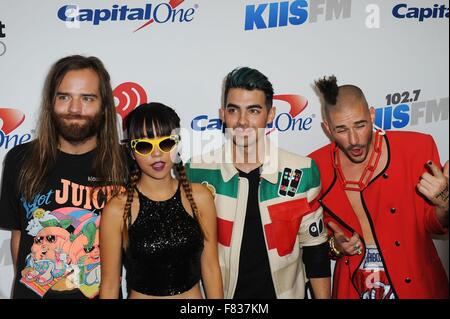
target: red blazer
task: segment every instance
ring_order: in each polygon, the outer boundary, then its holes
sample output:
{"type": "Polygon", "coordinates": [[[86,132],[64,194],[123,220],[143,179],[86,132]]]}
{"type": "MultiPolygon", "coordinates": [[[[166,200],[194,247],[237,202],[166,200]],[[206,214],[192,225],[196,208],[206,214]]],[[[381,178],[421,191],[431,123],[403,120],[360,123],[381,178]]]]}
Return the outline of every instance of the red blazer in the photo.
{"type": "MultiPolygon", "coordinates": [[[[420,133],[391,131],[384,136],[388,147],[388,160],[386,168],[377,176],[361,194],[362,201],[366,208],[366,213],[387,274],[397,298],[449,298],[449,286],[447,276],[432,240],[431,234],[443,234],[448,232],[448,228],[443,228],[435,216],[435,208],[426,201],[416,190],[416,185],[425,170],[425,163],[430,160],[440,166],[439,156],[433,137],[420,133]]],[[[320,172],[323,192],[321,199],[326,221],[335,220],[350,238],[354,231],[361,235],[362,231],[358,220],[334,171],[333,162],[332,143],[308,155],[317,163],[320,172]]],[[[333,298],[359,298],[354,281],[354,276],[365,256],[363,255],[345,256],[336,262],[333,283],[333,298]]]]}

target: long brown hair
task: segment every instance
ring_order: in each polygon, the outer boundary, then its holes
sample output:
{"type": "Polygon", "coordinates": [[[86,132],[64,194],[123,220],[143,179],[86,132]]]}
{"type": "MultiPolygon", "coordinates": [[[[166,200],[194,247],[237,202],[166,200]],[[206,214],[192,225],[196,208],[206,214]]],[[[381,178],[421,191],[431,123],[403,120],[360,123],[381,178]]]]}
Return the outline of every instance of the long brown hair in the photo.
{"type": "MultiPolygon", "coordinates": [[[[169,136],[175,131],[180,128],[180,119],[173,109],[163,104],[157,103],[150,103],[141,105],[131,112],[126,118],[125,123],[128,140],[145,137],[152,138],[158,136],[169,136]]],[[[123,217],[123,228],[122,237],[124,250],[128,247],[128,228],[131,223],[131,208],[135,191],[135,187],[141,175],[141,172],[136,162],[131,158],[131,167],[126,190],[127,196],[123,217]]],[[[177,178],[181,184],[192,209],[194,216],[198,221],[203,234],[207,239],[207,233],[206,233],[201,213],[198,209],[193,197],[192,187],[187,177],[183,163],[181,160],[178,164],[174,164],[177,178]]],[[[132,151],[128,146],[130,156],[132,151]]]]}
{"type": "Polygon", "coordinates": [[[99,87],[102,103],[102,124],[97,135],[97,148],[96,155],[93,165],[93,172],[103,185],[112,185],[112,195],[119,193],[126,179],[126,165],[124,165],[123,154],[120,147],[117,129],[114,99],[110,82],[110,76],[103,64],[98,58],[73,55],[58,60],[51,68],[46,79],[43,91],[39,118],[37,126],[37,138],[32,142],[31,153],[25,162],[19,177],[20,189],[25,199],[30,201],[36,195],[42,191],[46,179],[54,168],[58,153],[58,133],[52,117],[57,90],[64,77],[69,71],[87,69],[93,70],[99,76],[99,87]]]}

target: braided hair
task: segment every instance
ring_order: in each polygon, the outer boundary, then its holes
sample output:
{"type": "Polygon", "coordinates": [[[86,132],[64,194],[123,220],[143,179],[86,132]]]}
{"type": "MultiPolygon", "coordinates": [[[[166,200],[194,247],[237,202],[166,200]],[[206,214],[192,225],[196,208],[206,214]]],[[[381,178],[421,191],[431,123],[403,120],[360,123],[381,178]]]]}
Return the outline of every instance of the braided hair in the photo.
{"type": "Polygon", "coordinates": [[[123,219],[123,223],[122,238],[123,246],[124,248],[128,247],[128,228],[131,223],[131,206],[133,201],[134,195],[134,190],[139,179],[141,175],[141,172],[138,167],[134,161],[130,170],[130,174],[126,189],[127,198],[124,210],[123,219]]]}
{"type": "Polygon", "coordinates": [[[187,198],[193,211],[193,214],[195,218],[199,223],[201,229],[204,236],[207,237],[207,236],[200,211],[198,209],[193,197],[191,184],[188,179],[186,173],[185,167],[182,161],[180,161],[180,163],[175,166],[177,172],[178,178],[183,188],[187,198]]]}

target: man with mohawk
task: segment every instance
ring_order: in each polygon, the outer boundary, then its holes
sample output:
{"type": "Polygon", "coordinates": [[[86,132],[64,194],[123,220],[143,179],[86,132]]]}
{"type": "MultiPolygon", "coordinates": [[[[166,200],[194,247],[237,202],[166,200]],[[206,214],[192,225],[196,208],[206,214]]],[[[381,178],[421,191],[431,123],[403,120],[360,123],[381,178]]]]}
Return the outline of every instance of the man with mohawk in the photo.
{"type": "Polygon", "coordinates": [[[326,223],[334,234],[329,241],[331,253],[336,260],[334,275],[333,298],[386,299],[421,298],[448,298],[448,279],[433,243],[431,234],[443,234],[448,232],[449,191],[448,186],[448,161],[442,170],[436,145],[431,136],[414,132],[385,132],[381,130],[374,131],[374,109],[370,108],[362,90],[354,85],[338,86],[336,76],[318,80],[315,85],[323,96],[324,129],[333,142],[309,155],[319,166],[323,191],[320,201],[326,216],[326,223]]]}

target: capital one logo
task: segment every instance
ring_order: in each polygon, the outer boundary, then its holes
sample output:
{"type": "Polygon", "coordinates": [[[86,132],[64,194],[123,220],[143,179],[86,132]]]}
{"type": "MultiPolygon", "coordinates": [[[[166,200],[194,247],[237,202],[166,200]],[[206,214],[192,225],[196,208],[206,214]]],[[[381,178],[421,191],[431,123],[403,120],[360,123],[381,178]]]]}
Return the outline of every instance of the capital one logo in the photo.
{"type": "Polygon", "coordinates": [[[132,82],[125,82],[116,87],[113,92],[114,97],[116,101],[116,113],[124,120],[128,114],[138,106],[147,103],[148,100],[146,92],[143,87],[136,83],[132,82]]]}
{"type": "Polygon", "coordinates": [[[313,117],[308,116],[304,117],[299,115],[308,107],[309,102],[305,97],[300,95],[287,94],[285,95],[276,95],[273,97],[274,101],[285,102],[289,107],[289,112],[278,112],[282,108],[279,106],[277,106],[278,115],[277,115],[272,123],[268,125],[268,129],[272,129],[266,134],[270,134],[277,130],[280,132],[285,132],[292,131],[290,132],[301,131],[308,131],[311,129],[311,125],[313,121],[313,117]]]}
{"type": "MultiPolygon", "coordinates": [[[[313,121],[313,117],[303,117],[299,115],[308,107],[308,100],[304,97],[300,95],[287,94],[283,95],[276,95],[273,97],[274,101],[282,102],[285,106],[275,105],[277,108],[277,115],[272,123],[268,125],[268,129],[267,136],[277,130],[280,132],[297,131],[307,131],[311,129],[311,125],[313,121]],[[289,108],[289,112],[281,112],[279,111],[287,105],[289,108]]],[[[218,118],[214,118],[210,119],[208,115],[203,114],[194,118],[191,123],[191,128],[195,131],[204,131],[223,130],[223,122],[218,118]]]]}
{"type": "Polygon", "coordinates": [[[392,11],[393,16],[398,19],[412,19],[420,21],[418,22],[423,22],[429,19],[449,19],[449,12],[450,8],[445,4],[434,4],[433,7],[428,6],[424,7],[415,7],[413,6],[409,7],[407,3],[403,3],[395,6],[392,11]]]}
{"type": "Polygon", "coordinates": [[[299,116],[307,107],[309,103],[307,99],[300,95],[274,95],[274,101],[279,101],[287,103],[289,105],[290,111],[287,113],[279,113],[271,124],[267,127],[272,129],[266,134],[269,134],[277,130],[281,132],[294,131],[307,131],[311,129],[312,117],[301,117],[299,116]]]}
{"type": "Polygon", "coordinates": [[[140,7],[131,7],[126,4],[114,4],[108,8],[95,9],[89,8],[80,8],[78,5],[72,4],[65,5],[58,9],[57,15],[60,20],[65,22],[66,28],[80,28],[82,22],[88,24],[95,26],[108,22],[141,21],[147,21],[134,31],[138,31],[154,23],[160,24],[171,23],[187,23],[193,21],[198,6],[183,8],[179,8],[186,0],[172,0],[159,3],[148,3],[140,7]]]}
{"type": "MultiPolygon", "coordinates": [[[[184,14],[182,11],[177,11],[182,13],[179,14],[183,17],[184,15],[184,21],[183,20],[181,17],[180,22],[184,22],[185,21],[188,22],[192,21],[191,16],[194,14],[195,10],[191,8],[192,9],[188,9],[184,14]]],[[[173,16],[177,15],[175,9],[181,5],[185,0],[170,0],[168,5],[172,8],[172,11],[167,11],[169,12],[173,12],[173,16]]],[[[158,9],[155,9],[154,17],[144,24],[137,29],[136,28],[135,32],[140,30],[156,21],[161,24],[161,20],[156,20],[154,19],[158,19],[157,12],[158,9]]],[[[170,19],[171,15],[170,13],[167,15],[167,19],[170,19]]]]}
{"type": "Polygon", "coordinates": [[[20,111],[15,109],[7,108],[0,108],[0,129],[3,133],[7,135],[14,131],[14,130],[22,124],[25,119],[25,115],[20,111]]]}
{"type": "Polygon", "coordinates": [[[21,135],[12,133],[23,123],[25,119],[25,115],[19,110],[10,108],[0,108],[0,149],[9,149],[17,145],[22,144],[31,140],[31,134],[25,134],[21,135]]]}

